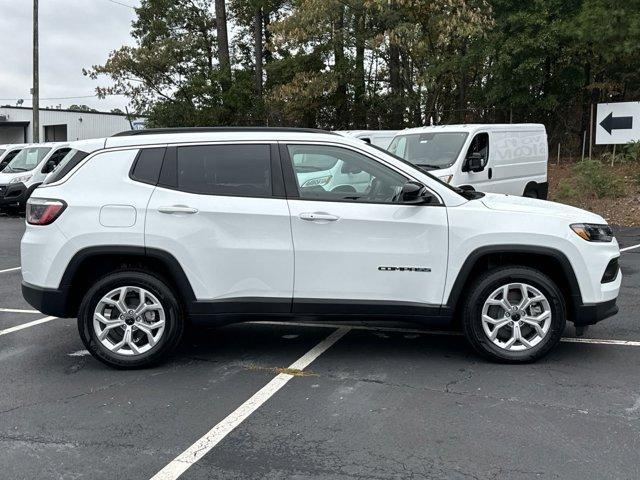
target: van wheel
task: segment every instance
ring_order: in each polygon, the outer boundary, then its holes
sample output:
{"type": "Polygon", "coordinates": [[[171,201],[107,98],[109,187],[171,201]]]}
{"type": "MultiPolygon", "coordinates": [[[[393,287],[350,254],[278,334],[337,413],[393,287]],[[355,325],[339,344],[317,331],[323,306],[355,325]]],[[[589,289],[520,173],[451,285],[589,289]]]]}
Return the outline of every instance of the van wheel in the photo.
{"type": "Polygon", "coordinates": [[[537,187],[534,185],[530,185],[525,188],[525,190],[523,194],[524,197],[533,198],[540,198],[537,187]]]}
{"type": "Polygon", "coordinates": [[[482,275],[474,281],[463,307],[463,329],[466,338],[479,353],[493,360],[502,362],[521,363],[534,361],[546,355],[560,340],[566,321],[564,298],[555,283],[546,275],[532,268],[511,266],[497,268],[482,275]]]}
{"type": "Polygon", "coordinates": [[[106,276],[97,282],[85,294],[79,309],[78,327],[81,338],[88,351],[98,360],[112,367],[125,369],[146,367],[162,361],[176,346],[180,340],[184,329],[184,323],[179,303],[171,291],[163,281],[148,273],[140,271],[120,271],[106,276]]]}

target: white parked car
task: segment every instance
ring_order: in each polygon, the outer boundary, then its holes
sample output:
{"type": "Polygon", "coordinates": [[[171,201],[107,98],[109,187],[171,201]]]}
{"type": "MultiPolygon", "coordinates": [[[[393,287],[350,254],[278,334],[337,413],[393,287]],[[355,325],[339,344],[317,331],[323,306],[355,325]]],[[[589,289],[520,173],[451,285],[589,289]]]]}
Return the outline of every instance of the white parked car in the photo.
{"type": "Polygon", "coordinates": [[[394,137],[399,132],[396,130],[346,130],[344,131],[336,131],[336,133],[346,136],[357,138],[368,143],[384,149],[387,149],[394,137]]]}
{"type": "Polygon", "coordinates": [[[5,144],[0,146],[0,172],[4,169],[9,162],[19,153],[21,149],[28,145],[26,144],[5,144]]]}
{"type": "Polygon", "coordinates": [[[24,210],[27,200],[31,194],[45,179],[48,174],[52,172],[70,150],[68,143],[42,143],[23,146],[20,150],[5,167],[0,174],[0,209],[6,209],[12,207],[24,210]]]}
{"type": "Polygon", "coordinates": [[[547,177],[548,155],[547,135],[543,124],[470,124],[423,127],[404,130],[395,136],[388,149],[392,153],[428,171],[451,185],[479,191],[518,195],[535,198],[547,199],[548,189],[547,177]]]}
{"type": "Polygon", "coordinates": [[[324,132],[296,129],[227,129],[143,131],[72,144],[73,151],[27,202],[27,227],[21,244],[22,292],[28,303],[47,315],[78,318],[79,333],[88,350],[99,360],[117,367],[138,367],[160,361],[178,344],[186,321],[218,325],[267,315],[273,317],[340,315],[373,320],[401,318],[419,322],[460,323],[469,342],[483,355],[500,361],[525,362],[542,357],[560,340],[567,319],[580,329],[615,314],[621,275],[618,266],[619,249],[611,229],[599,215],[576,208],[528,198],[465,191],[451,187],[408,163],[360,141],[324,132]],[[306,184],[305,176],[315,160],[321,170],[329,159],[346,172],[351,190],[306,184]]]}

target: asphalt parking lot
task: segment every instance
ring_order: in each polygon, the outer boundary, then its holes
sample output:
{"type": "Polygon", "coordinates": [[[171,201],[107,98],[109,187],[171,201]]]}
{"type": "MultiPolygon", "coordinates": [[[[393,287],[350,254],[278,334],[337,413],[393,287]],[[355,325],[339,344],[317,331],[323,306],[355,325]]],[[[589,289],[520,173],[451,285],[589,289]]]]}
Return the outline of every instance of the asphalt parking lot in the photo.
{"type": "MultiPolygon", "coordinates": [[[[621,261],[624,277],[617,316],[591,328],[577,343],[572,326],[567,328],[564,341],[546,358],[532,365],[497,365],[478,358],[459,335],[421,330],[407,324],[248,324],[191,332],[169,363],[143,371],[115,371],[104,366],[84,353],[73,319],[45,319],[27,305],[20,294],[19,243],[25,220],[0,216],[0,479],[128,479],[175,478],[194,479],[243,478],[391,479],[493,479],[572,478],[625,479],[640,478],[640,328],[638,317],[640,298],[640,248],[623,252],[621,261]]],[[[640,244],[640,229],[617,229],[622,248],[640,244]]]]}

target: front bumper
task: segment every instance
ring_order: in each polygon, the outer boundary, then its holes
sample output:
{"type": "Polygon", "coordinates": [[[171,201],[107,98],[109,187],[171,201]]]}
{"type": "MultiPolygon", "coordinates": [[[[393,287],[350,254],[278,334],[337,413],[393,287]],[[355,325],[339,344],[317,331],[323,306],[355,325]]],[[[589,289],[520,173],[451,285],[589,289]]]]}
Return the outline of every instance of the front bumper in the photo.
{"type": "Polygon", "coordinates": [[[23,281],[22,284],[22,293],[24,298],[32,307],[46,315],[64,318],[74,317],[75,312],[69,311],[69,287],[62,287],[58,289],[50,289],[35,286],[23,281]]]}
{"type": "Polygon", "coordinates": [[[618,313],[619,308],[616,304],[617,298],[599,303],[587,304],[580,304],[575,307],[573,322],[575,326],[585,326],[592,325],[600,321],[610,317],[618,313]]]}
{"type": "Polygon", "coordinates": [[[13,205],[24,205],[35,189],[38,185],[33,185],[28,187],[23,183],[13,183],[15,184],[0,185],[0,206],[13,205]]]}

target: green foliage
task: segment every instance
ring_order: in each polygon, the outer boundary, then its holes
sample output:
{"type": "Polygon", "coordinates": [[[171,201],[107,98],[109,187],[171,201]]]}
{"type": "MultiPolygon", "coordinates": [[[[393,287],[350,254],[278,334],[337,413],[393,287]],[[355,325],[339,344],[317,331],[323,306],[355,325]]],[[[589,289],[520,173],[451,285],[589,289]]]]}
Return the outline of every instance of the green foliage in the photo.
{"type": "Polygon", "coordinates": [[[577,164],[574,168],[576,178],[577,188],[583,195],[588,196],[594,195],[598,198],[615,198],[623,196],[625,192],[624,187],[623,180],[609,169],[608,167],[601,162],[596,160],[586,160],[577,164]]]}
{"type": "MultiPolygon", "coordinates": [[[[431,123],[532,121],[545,123],[552,143],[559,139],[579,144],[588,123],[590,105],[599,101],[635,100],[640,97],[640,0],[391,0],[230,0],[227,5],[235,42],[231,46],[232,82],[221,72],[213,0],[142,0],[132,27],[133,46],[124,46],[112,52],[104,65],[96,65],[84,72],[93,79],[108,77],[111,86],[97,88],[98,95],[126,94],[136,114],[148,113],[150,126],[282,124],[329,128],[399,128],[431,123]]],[[[624,158],[640,159],[640,146],[625,147],[624,158]]]]}
{"type": "Polygon", "coordinates": [[[623,149],[625,160],[632,162],[640,162],[640,141],[634,142],[626,144],[623,149]]]}
{"type": "Polygon", "coordinates": [[[564,200],[570,200],[575,199],[579,196],[577,191],[572,182],[566,179],[564,179],[559,182],[558,187],[558,195],[559,199],[564,200]]]}

